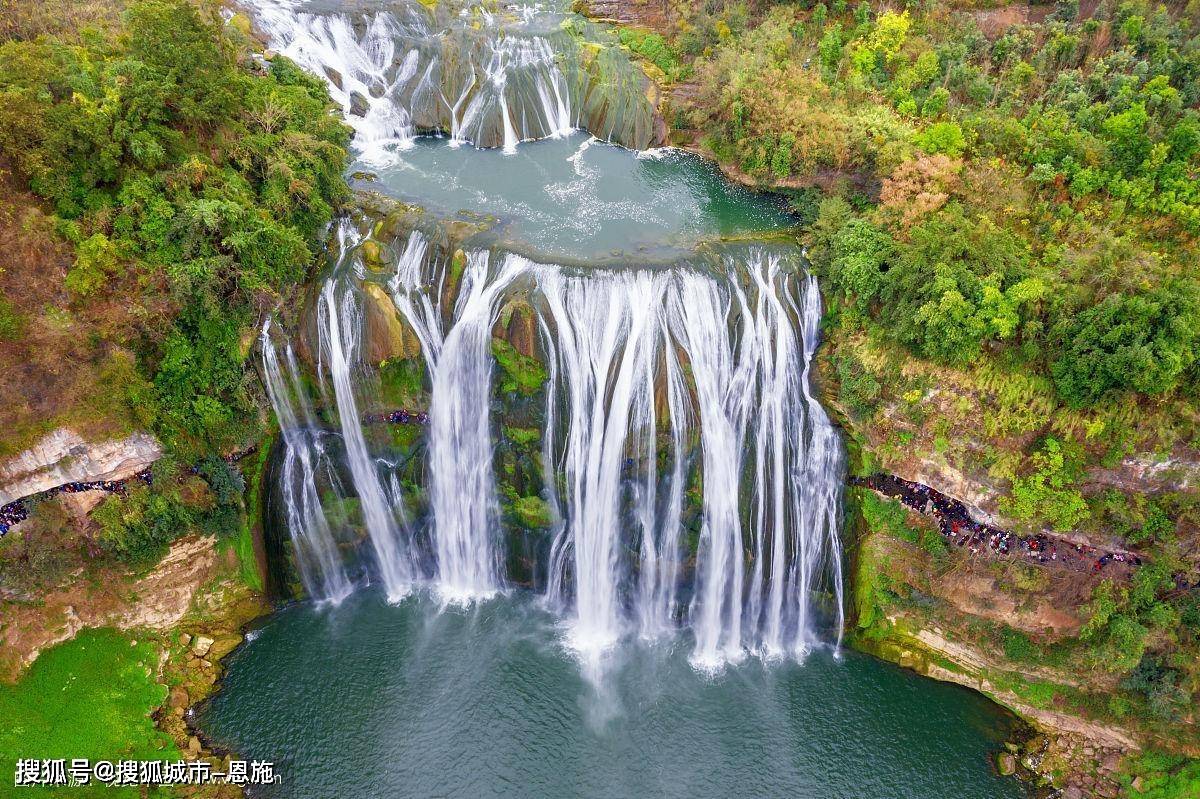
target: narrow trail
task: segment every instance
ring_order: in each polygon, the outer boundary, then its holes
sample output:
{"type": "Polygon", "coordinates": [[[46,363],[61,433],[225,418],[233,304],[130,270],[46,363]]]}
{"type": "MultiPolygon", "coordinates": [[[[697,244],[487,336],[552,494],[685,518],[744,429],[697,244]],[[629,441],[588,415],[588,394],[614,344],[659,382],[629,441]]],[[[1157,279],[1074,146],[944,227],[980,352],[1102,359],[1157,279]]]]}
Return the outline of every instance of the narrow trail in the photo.
{"type": "Polygon", "coordinates": [[[863,478],[851,478],[850,484],[870,489],[883,496],[898,499],[908,508],[934,519],[941,534],[952,547],[968,550],[970,555],[1024,562],[1034,565],[1077,572],[1107,575],[1126,580],[1142,562],[1136,553],[1119,550],[1109,550],[1078,544],[1063,537],[1043,532],[1024,536],[975,521],[963,503],[928,486],[885,474],[878,474],[863,478]]]}

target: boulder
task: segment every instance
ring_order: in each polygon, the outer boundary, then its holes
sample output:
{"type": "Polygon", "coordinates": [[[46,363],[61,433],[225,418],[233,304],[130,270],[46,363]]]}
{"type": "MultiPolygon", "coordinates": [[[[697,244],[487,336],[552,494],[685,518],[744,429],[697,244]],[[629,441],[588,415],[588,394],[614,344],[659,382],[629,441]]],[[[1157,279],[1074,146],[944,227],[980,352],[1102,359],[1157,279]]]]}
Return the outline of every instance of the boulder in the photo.
{"type": "Polygon", "coordinates": [[[370,105],[367,98],[357,91],[350,92],[350,114],[361,117],[365,117],[369,109],[370,105]]]}
{"type": "Polygon", "coordinates": [[[211,647],[207,655],[208,658],[215,661],[221,660],[236,648],[241,642],[243,638],[239,635],[227,635],[217,639],[211,647]]]}
{"type": "Polygon", "coordinates": [[[514,306],[506,332],[506,336],[509,342],[517,352],[526,357],[537,357],[537,346],[538,328],[533,309],[527,303],[522,301],[514,306]]]}
{"type": "Polygon", "coordinates": [[[209,651],[214,643],[214,639],[210,637],[202,635],[197,635],[191,643],[191,649],[196,657],[203,658],[209,651]]]}
{"type": "Polygon", "coordinates": [[[58,495],[58,500],[76,522],[81,523],[86,522],[88,515],[108,496],[107,492],[99,489],[74,493],[62,493],[58,495]]]}
{"type": "Polygon", "coordinates": [[[999,774],[1003,776],[1008,776],[1012,775],[1016,772],[1017,764],[1016,758],[1012,753],[1005,751],[998,754],[996,760],[997,769],[999,774]]]}
{"type": "Polygon", "coordinates": [[[170,690],[168,700],[170,707],[181,710],[187,708],[190,704],[190,697],[186,689],[181,686],[176,686],[170,690]]]}
{"type": "Polygon", "coordinates": [[[416,334],[400,317],[390,297],[381,285],[366,281],[363,287],[365,297],[364,308],[364,335],[363,352],[366,359],[375,364],[395,358],[405,359],[418,358],[421,353],[421,344],[416,334]]]}

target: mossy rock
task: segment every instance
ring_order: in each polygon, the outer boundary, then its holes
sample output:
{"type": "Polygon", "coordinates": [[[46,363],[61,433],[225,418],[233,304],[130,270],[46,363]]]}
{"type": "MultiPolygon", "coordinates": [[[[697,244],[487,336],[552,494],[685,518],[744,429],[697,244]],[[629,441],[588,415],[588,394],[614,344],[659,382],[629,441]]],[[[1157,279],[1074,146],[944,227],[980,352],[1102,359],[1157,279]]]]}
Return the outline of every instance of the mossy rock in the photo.
{"type": "Polygon", "coordinates": [[[380,363],[394,359],[415,359],[420,357],[421,351],[420,341],[415,332],[398,313],[392,300],[383,287],[373,282],[365,282],[363,288],[366,300],[364,310],[365,334],[363,348],[365,357],[373,363],[380,363]]]}
{"type": "Polygon", "coordinates": [[[210,648],[207,656],[209,660],[216,662],[222,660],[242,642],[242,636],[236,634],[218,637],[210,648]]]}
{"type": "Polygon", "coordinates": [[[550,527],[554,520],[552,510],[546,501],[536,496],[526,496],[516,498],[507,506],[513,518],[522,526],[531,529],[542,529],[550,527]]]}
{"type": "Polygon", "coordinates": [[[386,267],[384,251],[378,242],[372,239],[368,239],[360,245],[359,251],[365,266],[370,270],[374,272],[382,272],[386,267]]]}
{"type": "Polygon", "coordinates": [[[380,389],[379,402],[389,409],[400,407],[414,409],[418,409],[427,405],[428,397],[425,383],[427,372],[424,361],[419,358],[393,358],[381,361],[379,367],[380,389]]]}
{"type": "Polygon", "coordinates": [[[227,25],[247,37],[251,37],[253,32],[251,20],[245,14],[239,13],[235,13],[228,21],[227,25]]]}
{"type": "Polygon", "coordinates": [[[527,395],[533,395],[543,388],[548,378],[545,368],[536,358],[522,355],[506,340],[493,337],[492,349],[495,359],[501,370],[499,388],[501,392],[507,394],[517,392],[527,395]]]}
{"type": "Polygon", "coordinates": [[[503,428],[504,435],[508,440],[518,447],[525,448],[540,442],[542,435],[541,429],[537,428],[507,427],[503,428]]]}

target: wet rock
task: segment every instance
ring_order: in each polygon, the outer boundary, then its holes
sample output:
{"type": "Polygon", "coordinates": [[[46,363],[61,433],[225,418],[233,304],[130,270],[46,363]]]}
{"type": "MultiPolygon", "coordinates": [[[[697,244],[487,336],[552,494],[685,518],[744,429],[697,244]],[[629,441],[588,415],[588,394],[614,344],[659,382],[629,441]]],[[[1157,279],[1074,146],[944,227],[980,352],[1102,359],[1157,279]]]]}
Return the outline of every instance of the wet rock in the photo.
{"type": "Polygon", "coordinates": [[[539,497],[533,496],[527,496],[518,498],[510,504],[510,509],[518,522],[523,526],[530,529],[542,529],[550,527],[554,521],[552,511],[548,503],[539,497]]]}
{"type": "Polygon", "coordinates": [[[364,356],[371,362],[376,364],[393,359],[410,359],[419,357],[421,353],[420,341],[415,332],[401,318],[387,292],[378,284],[367,282],[363,287],[365,296],[364,311],[364,356]]]}
{"type": "Polygon", "coordinates": [[[444,282],[441,300],[443,308],[453,308],[457,297],[461,278],[467,262],[467,257],[462,249],[456,249],[451,258],[450,268],[448,278],[444,282]]]}
{"type": "Polygon", "coordinates": [[[339,71],[328,66],[324,66],[323,69],[325,74],[331,83],[339,90],[343,90],[343,76],[339,71]]]}
{"type": "Polygon", "coordinates": [[[355,91],[350,93],[350,113],[356,116],[365,117],[369,109],[370,105],[368,99],[359,92],[355,91]]]}
{"type": "Polygon", "coordinates": [[[214,643],[214,639],[203,635],[197,635],[191,644],[191,649],[196,657],[203,658],[209,651],[214,643]]]}
{"type": "Polygon", "coordinates": [[[1006,751],[998,754],[996,760],[997,769],[1000,775],[1005,776],[1009,776],[1015,773],[1017,768],[1017,761],[1015,756],[1011,753],[1006,751]]]}
{"type": "Polygon", "coordinates": [[[383,271],[390,259],[386,259],[384,250],[376,241],[369,239],[362,243],[359,249],[359,253],[365,266],[373,271],[378,272],[383,271]]]}
{"type": "Polygon", "coordinates": [[[521,302],[514,307],[508,325],[506,333],[509,342],[517,352],[526,357],[537,357],[537,325],[533,309],[526,302],[521,302]]]}

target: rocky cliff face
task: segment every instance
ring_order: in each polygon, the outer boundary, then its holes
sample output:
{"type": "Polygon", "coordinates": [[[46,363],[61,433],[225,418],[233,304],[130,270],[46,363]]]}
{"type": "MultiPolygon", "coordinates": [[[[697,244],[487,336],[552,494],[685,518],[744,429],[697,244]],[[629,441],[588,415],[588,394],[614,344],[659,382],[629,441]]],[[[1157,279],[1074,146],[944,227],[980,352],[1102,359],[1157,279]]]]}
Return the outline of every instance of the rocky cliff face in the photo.
{"type": "Polygon", "coordinates": [[[50,433],[29,449],[0,465],[0,505],[45,491],[70,482],[114,481],[127,479],[148,467],[162,456],[162,447],[154,437],[143,433],[135,433],[124,439],[90,444],[72,430],[61,428],[50,433]]]}

